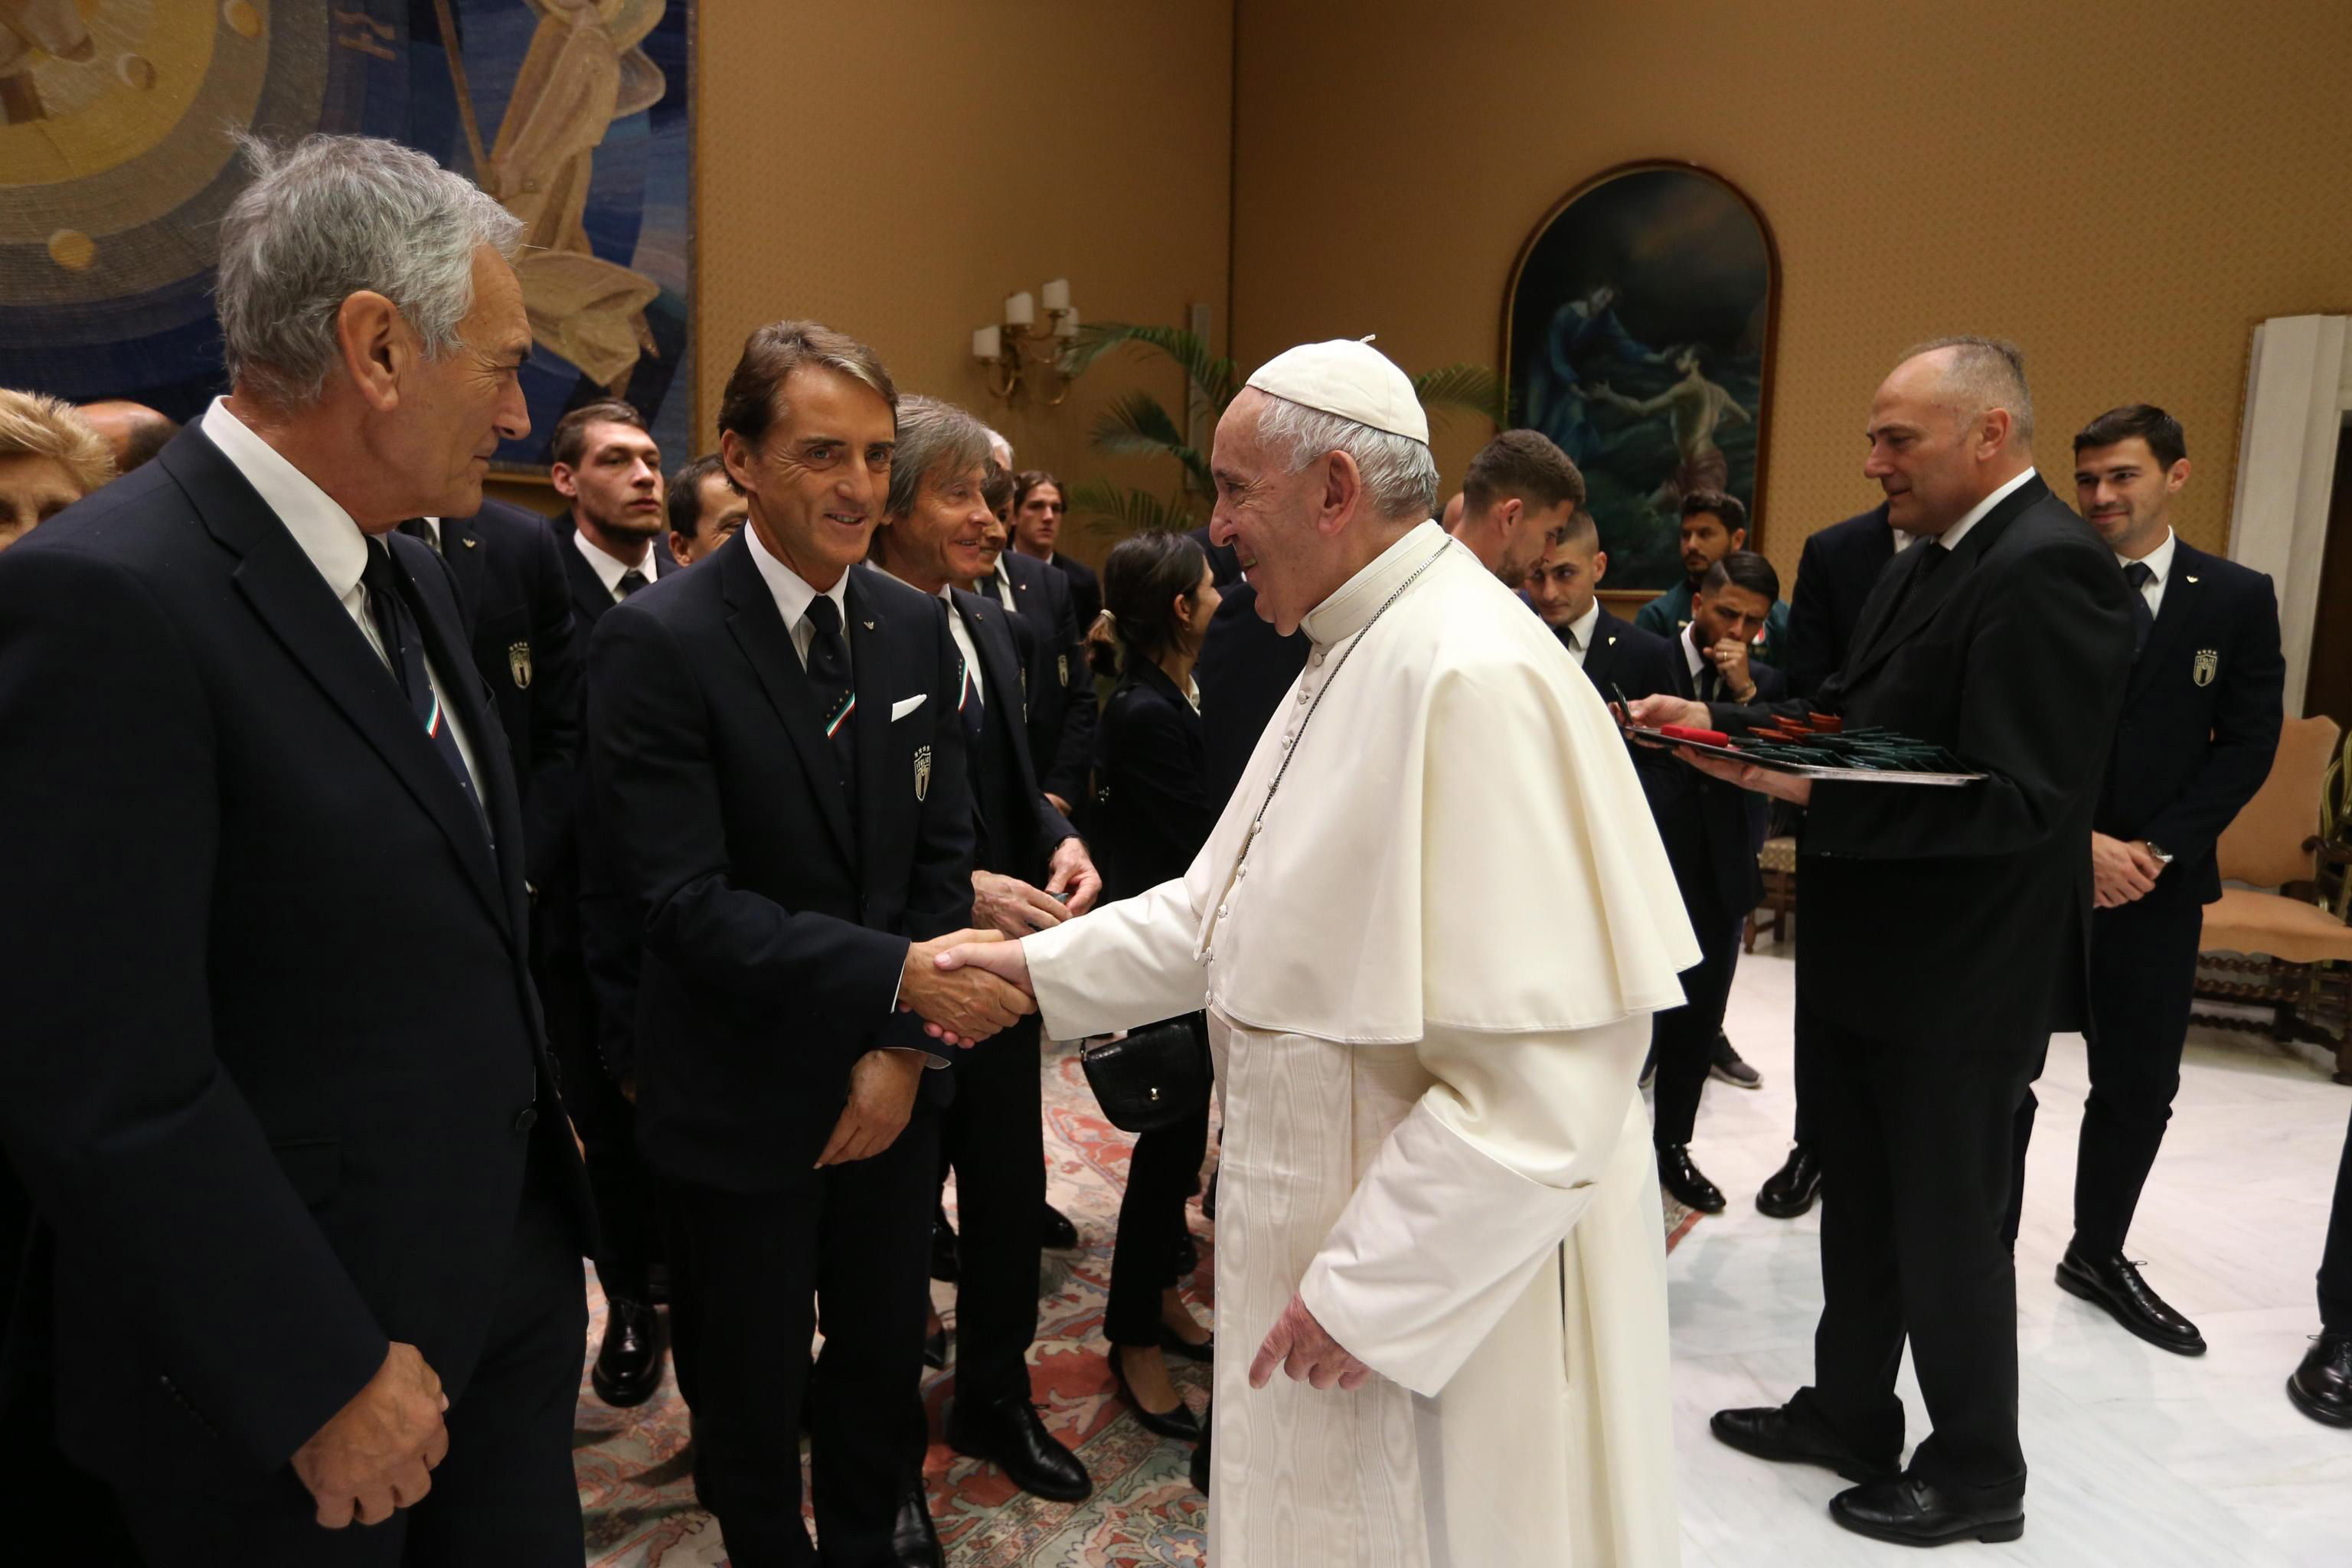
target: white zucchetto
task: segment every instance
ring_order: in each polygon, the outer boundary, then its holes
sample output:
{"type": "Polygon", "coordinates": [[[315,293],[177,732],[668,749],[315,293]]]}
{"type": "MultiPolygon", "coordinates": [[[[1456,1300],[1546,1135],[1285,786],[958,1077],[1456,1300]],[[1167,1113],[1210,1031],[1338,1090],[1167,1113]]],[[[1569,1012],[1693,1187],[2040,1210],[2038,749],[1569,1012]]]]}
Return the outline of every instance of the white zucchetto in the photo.
{"type": "Polygon", "coordinates": [[[1428,445],[1427,417],[1406,374],[1366,340],[1338,340],[1294,347],[1265,363],[1248,379],[1247,385],[1275,396],[1428,445]]]}

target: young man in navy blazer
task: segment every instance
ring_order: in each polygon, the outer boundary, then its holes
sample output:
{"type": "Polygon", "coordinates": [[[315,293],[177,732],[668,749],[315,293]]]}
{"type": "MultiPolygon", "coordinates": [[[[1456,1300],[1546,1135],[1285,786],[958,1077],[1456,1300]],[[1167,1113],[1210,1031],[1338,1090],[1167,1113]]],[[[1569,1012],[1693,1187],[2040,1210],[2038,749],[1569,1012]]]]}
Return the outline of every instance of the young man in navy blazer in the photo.
{"type": "Polygon", "coordinates": [[[517,373],[532,342],[510,256],[520,226],[486,195],[415,152],[361,137],[314,136],[287,150],[250,149],[254,177],[224,218],[218,302],[234,387],[152,463],[55,519],[0,559],[0,814],[19,824],[0,910],[0,979],[13,1001],[0,1138],[54,1249],[11,1299],[53,1309],[58,1421],[65,1451],[109,1482],[149,1563],[577,1563],[581,1525],[569,1444],[585,1317],[580,1261],[593,1223],[544,1043],[527,960],[524,811],[497,712],[471,665],[450,574],[399,521],[476,511],[489,455],[530,428],[517,373]]]}
{"type": "Polygon", "coordinates": [[[971,921],[972,830],[958,719],[956,649],[939,603],[854,566],[881,513],[895,443],[895,388],[870,349],[814,322],[777,321],[752,332],[724,394],[719,421],[727,468],[751,502],[745,530],[707,560],[606,613],[591,645],[588,725],[592,773],[625,881],[642,920],[636,1074],[639,1146],[666,1185],[677,1373],[695,1420],[695,1484],[739,1564],[815,1563],[802,1514],[800,1432],[813,1444],[814,1519],[826,1562],[895,1562],[906,1486],[904,1402],[920,1376],[928,1222],[936,1179],[938,1109],[953,1084],[922,1027],[928,1020],[965,1039],[985,1038],[1032,1009],[1009,986],[956,987],[929,960],[971,921]],[[826,1342],[813,1368],[808,1350],[820,1311],[826,1342]]]}
{"type": "Polygon", "coordinates": [[[2152,1289],[2123,1251],[2130,1222],[2171,1114],[2189,1015],[2204,905],[2220,898],[2216,839],[2268,776],[2282,724],[2284,667],[2274,591],[2267,576],[2188,545],[2170,527],[2171,506],[2191,474],[2181,426],[2161,408],[2140,404],[2109,410],[2074,437],[2077,505],[2113,552],[2134,594],[2135,656],[2088,844],[2094,885],[2088,1047],[2090,1089],[2080,1134],[2073,1238],[2056,1270],[2060,1288],[2110,1312],[2126,1330],[2176,1354],[2203,1353],[2200,1331],[2152,1289]]]}

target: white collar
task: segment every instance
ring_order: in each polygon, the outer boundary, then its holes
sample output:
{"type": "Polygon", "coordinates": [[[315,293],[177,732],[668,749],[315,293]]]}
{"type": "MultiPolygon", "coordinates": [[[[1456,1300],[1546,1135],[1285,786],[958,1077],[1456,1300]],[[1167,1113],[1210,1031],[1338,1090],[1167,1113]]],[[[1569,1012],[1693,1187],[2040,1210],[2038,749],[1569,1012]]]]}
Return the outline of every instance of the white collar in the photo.
{"type": "MultiPolygon", "coordinates": [[[[2149,568],[2154,584],[2161,586],[2168,581],[2178,545],[2178,536],[2168,527],[2162,543],[2138,560],[2149,568]]],[[[2121,555],[2116,555],[2119,565],[2127,566],[2132,563],[2121,555]]]]}
{"type": "Polygon", "coordinates": [[[341,505],[226,407],[225,399],[215,397],[201,419],[203,433],[244,477],[303,551],[338,600],[348,599],[366,568],[368,537],[341,505]]]}
{"type": "MultiPolygon", "coordinates": [[[[877,563],[869,563],[873,569],[882,575],[920,593],[924,591],[877,563]]],[[[933,595],[949,605],[951,611],[956,608],[952,595],[953,582],[944,584],[933,595]]]]}
{"type": "Polygon", "coordinates": [[[579,527],[575,517],[572,532],[576,546],[607,592],[615,595],[619,595],[621,579],[628,571],[636,570],[649,584],[656,579],[659,539],[650,542],[646,559],[641,565],[633,566],[614,557],[591,540],[586,531],[579,527]]]}
{"type": "MultiPolygon", "coordinates": [[[[798,626],[819,594],[817,590],[768,551],[755,528],[748,521],[741,531],[747,541],[755,566],[772,594],[788,633],[798,626]]],[[[822,595],[834,601],[845,634],[847,623],[846,587],[850,571],[845,570],[835,585],[822,595]]]]}
{"type": "Polygon", "coordinates": [[[1956,524],[1938,537],[1938,542],[1948,551],[1957,549],[1962,538],[1970,530],[2003,500],[2036,476],[2037,470],[2030,465],[2026,469],[1998,488],[1981,500],[1956,524]]]}
{"type": "Polygon", "coordinates": [[[1592,637],[1601,612],[1601,604],[1596,597],[1586,612],[1565,628],[1572,637],[1574,647],[1580,652],[1590,652],[1592,637]]]}
{"type": "Polygon", "coordinates": [[[1685,651],[1685,661],[1690,673],[1696,678],[1701,671],[1706,661],[1696,641],[1696,622],[1695,618],[1684,626],[1679,638],[1685,651]]]}
{"type": "Polygon", "coordinates": [[[1315,645],[1328,647],[1361,630],[1393,593],[1419,568],[1454,541],[1433,520],[1425,520],[1407,531],[1304,617],[1302,626],[1315,645]]]}

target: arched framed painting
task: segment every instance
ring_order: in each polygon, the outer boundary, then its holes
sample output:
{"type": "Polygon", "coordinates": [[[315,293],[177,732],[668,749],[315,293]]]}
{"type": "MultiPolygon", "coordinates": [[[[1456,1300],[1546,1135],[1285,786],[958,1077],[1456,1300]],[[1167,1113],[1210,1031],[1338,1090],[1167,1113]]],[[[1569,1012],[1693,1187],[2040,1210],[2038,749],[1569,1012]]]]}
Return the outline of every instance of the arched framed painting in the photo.
{"type": "Polygon", "coordinates": [[[1616,166],[1579,185],[1538,224],[1512,269],[1505,303],[1503,359],[1514,422],[1549,434],[1581,468],[1608,564],[1603,597],[1642,601],[1684,580],[1678,541],[1681,498],[1696,489],[1720,489],[1738,499],[1749,515],[1748,548],[1759,548],[1779,264],[1769,230],[1758,208],[1732,184],[1693,163],[1649,162],[1616,166]]]}

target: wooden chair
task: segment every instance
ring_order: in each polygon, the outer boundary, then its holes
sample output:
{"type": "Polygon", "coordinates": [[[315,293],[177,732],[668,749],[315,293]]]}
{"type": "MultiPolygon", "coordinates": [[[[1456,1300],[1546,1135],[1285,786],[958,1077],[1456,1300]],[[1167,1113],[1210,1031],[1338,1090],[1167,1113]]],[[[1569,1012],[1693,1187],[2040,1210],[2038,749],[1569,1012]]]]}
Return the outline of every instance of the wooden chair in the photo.
{"type": "Polygon", "coordinates": [[[2347,926],[2339,868],[2352,862],[2352,847],[2315,830],[2326,822],[2341,833],[2343,808],[2328,797],[2331,786],[2341,787],[2343,769],[2336,763],[2339,727],[2326,717],[2287,721],[2271,772],[2262,788],[2222,834],[2216,851],[2225,885],[2220,901],[2205,907],[2197,997],[2271,1009],[2269,1024],[2198,1013],[2194,1021],[2213,1026],[2266,1032],[2282,1042],[2300,1037],[2330,1046],[2336,1051],[2336,1081],[2352,1085],[2352,926],[2347,926]],[[2319,892],[2323,874],[2337,885],[2332,901],[2319,892]]]}
{"type": "Polygon", "coordinates": [[[1796,904],[1796,862],[1795,839],[1791,835],[1767,838],[1758,855],[1764,889],[1764,902],[1759,907],[1769,918],[1759,919],[1759,910],[1751,910],[1747,917],[1743,939],[1744,952],[1753,953],[1759,932],[1769,930],[1776,945],[1787,940],[1786,923],[1793,915],[1796,904]]]}

